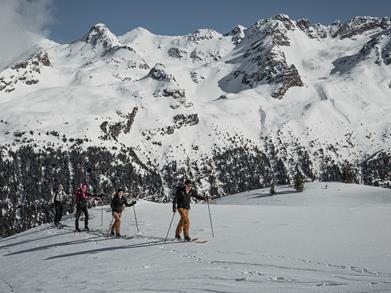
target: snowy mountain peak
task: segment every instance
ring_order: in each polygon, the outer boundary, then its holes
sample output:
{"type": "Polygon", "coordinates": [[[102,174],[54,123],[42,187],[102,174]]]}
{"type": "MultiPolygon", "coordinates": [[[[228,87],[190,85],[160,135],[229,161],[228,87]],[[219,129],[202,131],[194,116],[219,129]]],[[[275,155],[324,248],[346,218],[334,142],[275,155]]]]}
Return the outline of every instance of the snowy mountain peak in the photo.
{"type": "Polygon", "coordinates": [[[290,46],[290,40],[288,34],[289,30],[294,30],[296,26],[288,16],[284,15],[278,15],[268,19],[261,19],[256,22],[249,30],[246,30],[246,37],[251,39],[256,38],[265,41],[270,40],[269,44],[272,46],[276,45],[279,46],[290,46]]]}
{"type": "Polygon", "coordinates": [[[380,25],[382,29],[387,29],[391,28],[391,22],[390,17],[383,17],[381,21],[380,25]]]}
{"type": "Polygon", "coordinates": [[[84,36],[82,40],[85,42],[90,44],[95,48],[99,46],[103,47],[105,49],[109,49],[113,47],[121,45],[121,44],[118,39],[104,24],[100,23],[97,24],[93,26],[92,26],[87,35],[84,36]]]}
{"type": "Polygon", "coordinates": [[[193,42],[198,43],[203,40],[209,40],[223,36],[221,34],[212,29],[199,29],[195,31],[188,36],[188,40],[193,42]]]}
{"type": "Polygon", "coordinates": [[[329,34],[328,28],[326,26],[319,24],[313,24],[307,19],[303,18],[296,21],[296,26],[304,32],[309,38],[314,39],[322,39],[326,38],[329,34]]]}
{"type": "Polygon", "coordinates": [[[349,56],[342,57],[333,62],[335,67],[332,71],[332,73],[348,73],[355,67],[363,62],[367,62],[363,65],[367,67],[371,62],[379,66],[384,65],[391,65],[391,32],[387,32],[372,38],[364,44],[360,51],[353,55],[349,56]]]}
{"type": "MultiPolygon", "coordinates": [[[[361,16],[356,16],[358,17],[354,17],[350,20],[343,24],[341,28],[338,33],[341,39],[348,38],[350,38],[357,35],[362,34],[368,31],[381,28],[382,21],[377,17],[361,16]]],[[[386,25],[385,21],[382,26],[386,25]]]]}
{"type": "Polygon", "coordinates": [[[153,38],[151,37],[155,36],[153,33],[146,29],[142,27],[138,27],[134,29],[133,29],[130,31],[119,37],[119,40],[124,43],[131,43],[136,41],[140,39],[141,40],[148,38],[153,38]]]}
{"type": "Polygon", "coordinates": [[[295,24],[294,23],[288,15],[284,14],[279,14],[275,16],[270,19],[275,20],[276,20],[283,24],[286,29],[289,30],[293,30],[295,28],[295,24]]]}
{"type": "Polygon", "coordinates": [[[246,27],[245,27],[241,25],[237,25],[229,32],[223,35],[226,36],[232,36],[232,40],[235,45],[237,45],[242,41],[245,36],[245,33],[246,27]]]}
{"type": "Polygon", "coordinates": [[[0,73],[0,92],[4,91],[6,93],[13,92],[16,88],[17,84],[31,85],[39,83],[42,67],[52,67],[52,65],[47,53],[48,52],[43,51],[39,51],[25,60],[15,63],[13,67],[9,68],[0,73]]]}

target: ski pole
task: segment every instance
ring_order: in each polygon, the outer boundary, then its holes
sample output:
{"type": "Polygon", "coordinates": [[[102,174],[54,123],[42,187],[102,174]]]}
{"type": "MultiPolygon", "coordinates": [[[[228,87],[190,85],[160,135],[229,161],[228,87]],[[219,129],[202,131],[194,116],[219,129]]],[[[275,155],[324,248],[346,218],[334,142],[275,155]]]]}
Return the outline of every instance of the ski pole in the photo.
{"type": "Polygon", "coordinates": [[[137,217],[136,214],[135,207],[133,204],[133,208],[135,220],[137,232],[137,234],[141,234],[140,233],[138,225],[137,217]]]}
{"type": "Polygon", "coordinates": [[[103,201],[101,204],[101,222],[100,226],[103,226],[103,201]]]}
{"type": "Polygon", "coordinates": [[[214,232],[213,227],[211,214],[209,202],[209,200],[207,197],[207,201],[209,216],[211,229],[212,237],[214,237],[214,232]]]}
{"type": "Polygon", "coordinates": [[[169,234],[169,232],[171,228],[172,223],[175,215],[175,213],[174,211],[170,222],[170,223],[166,236],[164,242],[166,242],[169,234]]]}

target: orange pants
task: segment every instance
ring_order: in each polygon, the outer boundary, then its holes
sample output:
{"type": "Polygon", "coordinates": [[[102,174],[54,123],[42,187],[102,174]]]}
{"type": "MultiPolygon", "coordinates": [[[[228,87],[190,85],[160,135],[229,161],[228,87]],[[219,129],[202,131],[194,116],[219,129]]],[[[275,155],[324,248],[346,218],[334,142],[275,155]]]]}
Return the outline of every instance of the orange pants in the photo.
{"type": "Polygon", "coordinates": [[[189,209],[181,208],[179,208],[177,209],[181,217],[176,230],[176,235],[181,235],[183,230],[185,238],[186,237],[190,237],[190,226],[189,213],[189,209]]]}
{"type": "Polygon", "coordinates": [[[115,220],[113,225],[112,228],[112,233],[113,231],[116,235],[120,235],[121,218],[121,213],[115,212],[113,212],[113,216],[115,220]]]}

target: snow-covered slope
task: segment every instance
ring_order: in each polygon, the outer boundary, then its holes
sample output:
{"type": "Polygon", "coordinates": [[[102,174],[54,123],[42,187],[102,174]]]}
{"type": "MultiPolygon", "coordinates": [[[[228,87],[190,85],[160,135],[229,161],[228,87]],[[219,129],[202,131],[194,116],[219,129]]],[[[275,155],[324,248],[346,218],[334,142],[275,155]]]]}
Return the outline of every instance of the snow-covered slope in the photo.
{"type": "MultiPolygon", "coordinates": [[[[311,23],[305,19],[295,21],[282,14],[267,19],[260,19],[248,28],[239,25],[225,35],[210,29],[200,29],[186,36],[170,36],[156,35],[142,28],[137,28],[121,36],[116,36],[103,24],[96,24],[79,40],[69,44],[56,44],[47,40],[14,61],[0,72],[0,141],[3,165],[10,171],[3,186],[13,186],[11,173],[24,174],[32,169],[18,150],[28,146],[36,152],[43,151],[38,162],[42,178],[47,176],[48,163],[58,150],[65,159],[78,158],[83,164],[72,163],[54,166],[67,172],[58,174],[60,178],[37,182],[36,190],[41,194],[41,185],[52,187],[62,181],[70,193],[82,181],[93,181],[97,189],[109,193],[128,182],[126,188],[145,191],[143,196],[157,200],[168,200],[170,189],[185,177],[194,178],[200,191],[222,195],[268,186],[272,180],[287,184],[298,171],[307,179],[343,180],[347,169],[357,182],[386,185],[391,179],[390,154],[391,144],[391,105],[390,18],[356,17],[344,24],[337,22],[328,26],[311,23]],[[91,161],[105,161],[102,150],[110,151],[122,160],[109,162],[111,167],[129,163],[131,171],[113,172],[101,165],[99,174],[91,161]],[[95,148],[87,159],[84,154],[91,146],[95,148]],[[145,178],[129,178],[128,172],[145,178]],[[69,154],[72,150],[82,153],[76,157],[69,154]],[[20,160],[21,165],[9,163],[20,160]],[[146,179],[145,174],[156,179],[146,179]]],[[[7,189],[10,195],[27,189],[14,187],[14,191],[7,189]]]]}
{"type": "MultiPolygon", "coordinates": [[[[391,238],[388,227],[390,220],[391,195],[388,190],[372,187],[333,183],[315,183],[309,183],[301,194],[287,186],[277,187],[277,195],[270,197],[265,189],[225,197],[210,205],[213,218],[215,238],[211,237],[207,206],[203,204],[194,205],[190,211],[192,236],[208,240],[206,244],[163,242],[171,217],[171,205],[141,201],[135,206],[142,236],[128,240],[120,239],[108,239],[100,233],[107,231],[112,215],[104,211],[104,223],[101,227],[101,208],[90,210],[93,217],[89,226],[96,231],[89,233],[73,233],[73,219],[65,221],[65,229],[59,230],[43,225],[5,239],[0,240],[0,292],[27,292],[222,292],[389,292],[391,288],[391,238]]],[[[126,209],[123,215],[122,234],[133,235],[136,231],[132,209],[126,209]]],[[[175,216],[174,226],[179,219],[175,216]]]]}

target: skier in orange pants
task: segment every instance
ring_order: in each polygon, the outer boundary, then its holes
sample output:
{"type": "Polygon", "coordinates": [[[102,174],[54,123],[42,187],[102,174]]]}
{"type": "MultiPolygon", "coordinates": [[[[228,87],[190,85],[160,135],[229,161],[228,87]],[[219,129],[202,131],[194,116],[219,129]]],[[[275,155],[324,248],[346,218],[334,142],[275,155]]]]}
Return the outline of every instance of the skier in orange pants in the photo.
{"type": "Polygon", "coordinates": [[[175,237],[176,239],[180,240],[182,232],[183,230],[185,241],[191,241],[190,234],[190,228],[189,211],[190,207],[191,197],[201,200],[207,200],[207,197],[203,197],[198,195],[196,190],[192,188],[192,184],[190,180],[186,180],[183,187],[179,187],[176,191],[175,196],[173,202],[173,212],[175,213],[177,210],[181,217],[181,218],[177,226],[175,237]]]}

